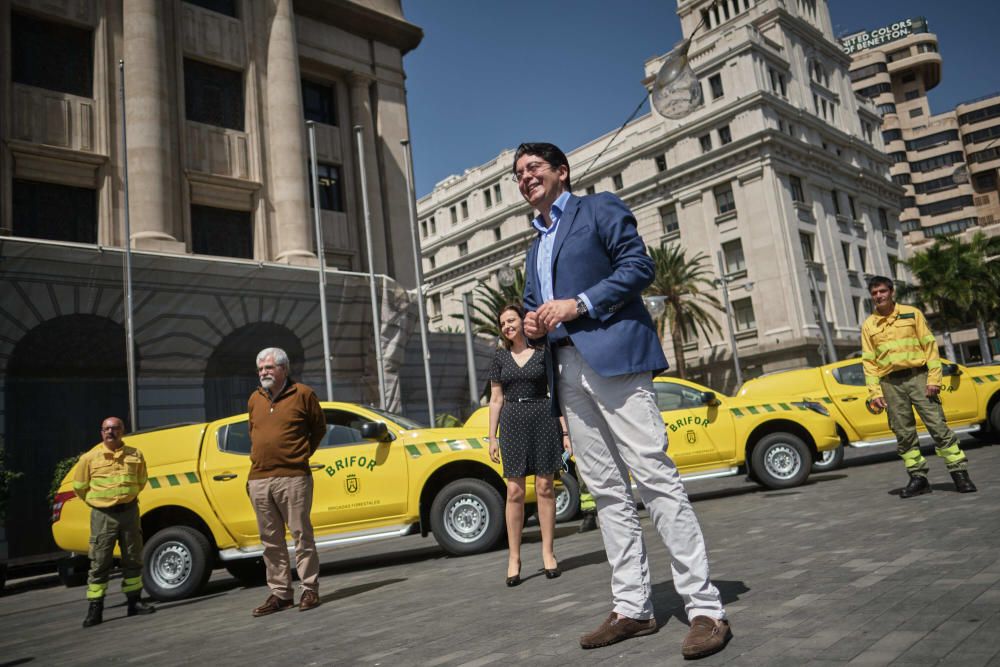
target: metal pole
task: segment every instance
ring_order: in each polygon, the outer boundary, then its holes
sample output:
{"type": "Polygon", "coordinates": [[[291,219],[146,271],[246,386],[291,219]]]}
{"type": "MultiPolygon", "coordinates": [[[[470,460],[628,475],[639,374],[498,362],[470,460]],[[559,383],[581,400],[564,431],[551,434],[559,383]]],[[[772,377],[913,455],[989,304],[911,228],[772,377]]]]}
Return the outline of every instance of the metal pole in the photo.
{"type": "Polygon", "coordinates": [[[380,404],[380,408],[385,410],[387,404],[381,340],[381,329],[374,269],[370,212],[367,190],[367,185],[362,134],[363,130],[362,126],[357,125],[353,127],[356,134],[361,187],[364,216],[367,254],[369,268],[370,288],[377,370],[380,404]]]}
{"type": "Polygon", "coordinates": [[[125,102],[124,61],[119,59],[120,83],[119,89],[121,100],[121,126],[123,169],[124,207],[124,272],[125,294],[126,356],[130,428],[133,432],[138,430],[136,383],[134,339],[132,273],[131,240],[129,205],[129,189],[127,147],[127,136],[125,118],[125,102]]]}
{"type": "Polygon", "coordinates": [[[743,384],[743,378],[730,305],[728,285],[728,280],[724,269],[722,252],[717,250],[717,258],[721,278],[719,281],[721,287],[731,347],[737,388],[743,384]]]}
{"type": "Polygon", "coordinates": [[[827,353],[828,358],[826,363],[832,363],[837,361],[837,355],[833,343],[831,333],[829,330],[825,315],[825,304],[821,302],[820,295],[815,277],[811,268],[806,267],[812,291],[814,301],[817,307],[818,318],[827,353]]]}
{"type": "Polygon", "coordinates": [[[466,291],[462,296],[464,322],[469,389],[471,404],[476,406],[479,398],[474,357],[473,337],[471,325],[470,308],[470,300],[471,294],[466,291]]]}
{"type": "Polygon", "coordinates": [[[321,313],[326,391],[326,397],[327,401],[333,401],[331,362],[326,294],[325,257],[321,224],[321,209],[319,195],[319,182],[315,134],[315,123],[311,120],[307,122],[312,180],[313,212],[316,240],[316,249],[318,260],[318,283],[321,313]]]}
{"type": "Polygon", "coordinates": [[[428,325],[426,317],[423,289],[423,278],[415,205],[415,194],[413,183],[411,149],[409,140],[401,140],[404,150],[405,164],[405,173],[407,182],[408,202],[413,250],[419,322],[423,356],[429,423],[432,427],[436,423],[430,363],[430,355],[428,341],[428,325]]]}

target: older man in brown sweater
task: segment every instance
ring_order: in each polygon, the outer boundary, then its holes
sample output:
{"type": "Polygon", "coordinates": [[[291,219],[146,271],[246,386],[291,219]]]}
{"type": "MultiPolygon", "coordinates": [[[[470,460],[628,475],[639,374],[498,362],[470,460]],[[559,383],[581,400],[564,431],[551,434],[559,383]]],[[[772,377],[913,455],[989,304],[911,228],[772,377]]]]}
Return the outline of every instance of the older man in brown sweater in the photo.
{"type": "Polygon", "coordinates": [[[325,417],[312,388],[289,379],[289,362],[287,354],[279,348],[266,348],[258,354],[256,362],[261,386],[251,396],[248,402],[250,436],[252,444],[248,491],[257,519],[270,592],[266,602],[253,610],[253,617],[264,616],[294,606],[289,556],[285,539],[285,523],[295,542],[296,566],[302,589],[298,610],[305,611],[320,605],[318,591],[319,563],[310,516],[314,484],[308,462],[326,433],[325,417]]]}

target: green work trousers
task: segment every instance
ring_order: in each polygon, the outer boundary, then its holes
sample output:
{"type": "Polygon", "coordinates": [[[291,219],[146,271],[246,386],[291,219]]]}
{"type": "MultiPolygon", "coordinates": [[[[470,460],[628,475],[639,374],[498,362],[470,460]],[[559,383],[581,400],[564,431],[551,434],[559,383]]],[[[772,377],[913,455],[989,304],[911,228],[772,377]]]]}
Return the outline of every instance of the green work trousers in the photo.
{"type": "Polygon", "coordinates": [[[953,472],[965,470],[967,466],[967,458],[959,446],[957,436],[948,428],[939,397],[930,398],[926,396],[927,371],[907,375],[882,377],[880,383],[887,406],[889,425],[897,439],[897,452],[903,460],[907,471],[912,476],[927,477],[929,465],[920,452],[914,410],[920,417],[935,443],[936,454],[944,460],[948,471],[953,472]]]}
{"type": "Polygon", "coordinates": [[[87,600],[102,599],[107,591],[109,576],[112,568],[114,547],[117,541],[121,548],[122,578],[122,592],[127,594],[140,592],[142,588],[142,557],[143,541],[140,523],[138,503],[132,502],[127,505],[104,508],[91,508],[91,533],[89,550],[90,566],[88,581],[87,600]]]}

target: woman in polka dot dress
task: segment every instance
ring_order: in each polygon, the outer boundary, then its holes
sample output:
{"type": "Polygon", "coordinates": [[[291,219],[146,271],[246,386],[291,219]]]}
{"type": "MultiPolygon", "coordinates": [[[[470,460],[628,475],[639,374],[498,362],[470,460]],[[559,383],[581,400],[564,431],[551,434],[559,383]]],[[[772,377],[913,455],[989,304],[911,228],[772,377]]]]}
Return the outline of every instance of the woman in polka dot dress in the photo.
{"type": "Polygon", "coordinates": [[[511,304],[503,307],[497,316],[503,347],[497,349],[489,374],[491,385],[489,454],[494,463],[503,463],[504,476],[507,480],[507,496],[505,513],[509,544],[509,558],[506,581],[507,587],[519,585],[521,568],[520,549],[524,518],[525,480],[528,475],[534,475],[538,517],[542,535],[543,570],[547,578],[557,578],[561,573],[554,553],[555,503],[553,485],[554,475],[561,467],[561,459],[564,448],[569,452],[569,442],[564,423],[551,415],[547,381],[545,350],[529,347],[523,332],[523,307],[511,304]]]}

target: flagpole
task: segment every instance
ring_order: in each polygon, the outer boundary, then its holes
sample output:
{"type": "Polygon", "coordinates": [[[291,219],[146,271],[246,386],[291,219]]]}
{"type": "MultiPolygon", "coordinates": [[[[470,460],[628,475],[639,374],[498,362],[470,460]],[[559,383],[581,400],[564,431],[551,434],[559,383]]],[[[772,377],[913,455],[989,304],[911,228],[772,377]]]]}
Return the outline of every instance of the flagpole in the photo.
{"type": "Polygon", "coordinates": [[[308,130],[309,146],[312,177],[313,212],[316,240],[316,249],[318,260],[318,284],[321,314],[326,392],[326,400],[333,401],[330,343],[327,312],[325,262],[325,257],[321,224],[321,209],[319,195],[319,181],[315,133],[315,122],[310,120],[306,123],[308,130]]]}
{"type": "Polygon", "coordinates": [[[125,309],[124,316],[126,332],[126,356],[130,428],[132,432],[137,431],[139,427],[137,416],[136,381],[134,341],[133,306],[131,239],[129,204],[129,187],[127,145],[127,135],[125,117],[125,83],[124,79],[125,69],[124,60],[119,59],[120,82],[119,89],[121,101],[121,130],[123,165],[124,211],[124,263],[125,309]]]}

